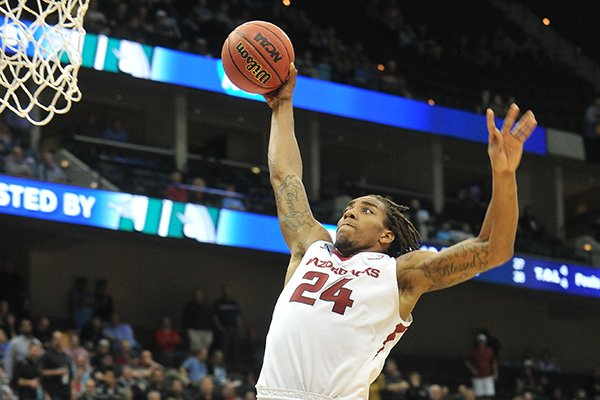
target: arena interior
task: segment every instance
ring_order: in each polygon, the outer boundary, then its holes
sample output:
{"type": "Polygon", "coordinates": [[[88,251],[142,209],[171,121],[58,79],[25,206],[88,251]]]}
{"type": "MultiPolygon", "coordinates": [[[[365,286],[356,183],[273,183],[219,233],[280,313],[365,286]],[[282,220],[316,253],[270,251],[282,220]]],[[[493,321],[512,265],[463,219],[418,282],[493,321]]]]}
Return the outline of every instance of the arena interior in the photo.
{"type": "Polygon", "coordinates": [[[41,128],[5,109],[0,126],[0,317],[1,400],[19,398],[11,375],[23,373],[10,353],[28,320],[45,350],[53,348],[57,330],[70,358],[69,395],[71,399],[252,399],[273,306],[282,287],[289,255],[279,235],[267,166],[270,111],[266,104],[227,85],[218,63],[223,41],[235,26],[250,20],[267,20],[284,29],[294,44],[299,74],[295,124],[304,164],[304,181],[316,218],[333,226],[350,198],[376,192],[411,207],[408,215],[424,237],[424,247],[434,250],[477,235],[490,197],[491,183],[484,112],[489,107],[501,118],[512,102],[535,112],[539,124],[518,173],[520,218],[514,258],[495,273],[422,298],[414,313],[415,322],[392,352],[381,376],[372,384],[372,400],[474,400],[466,359],[482,333],[499,366],[495,398],[515,400],[600,400],[600,50],[599,1],[488,0],[455,2],[382,0],[329,1],[191,0],[92,0],[83,25],[87,31],[78,83],[84,98],[41,128]],[[208,354],[197,349],[189,330],[207,332],[208,354]]]}

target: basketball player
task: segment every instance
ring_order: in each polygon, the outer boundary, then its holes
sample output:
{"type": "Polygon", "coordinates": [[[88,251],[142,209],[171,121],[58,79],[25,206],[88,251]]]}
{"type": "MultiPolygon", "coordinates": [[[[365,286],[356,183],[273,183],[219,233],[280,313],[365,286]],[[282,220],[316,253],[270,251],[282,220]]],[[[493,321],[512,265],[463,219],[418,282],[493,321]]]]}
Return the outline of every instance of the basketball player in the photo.
{"type": "Polygon", "coordinates": [[[302,163],[294,132],[292,100],[297,71],[291,63],[291,77],[278,91],[265,97],[273,112],[268,153],[270,177],[276,199],[279,223],[285,240],[291,252],[284,288],[276,304],[267,338],[263,366],[257,385],[258,398],[263,400],[296,399],[310,400],[331,399],[354,400],[368,398],[369,384],[377,378],[390,351],[412,322],[412,311],[422,294],[461,283],[482,272],[504,263],[513,255],[518,216],[516,173],[523,151],[523,145],[538,123],[530,110],[515,124],[519,111],[517,105],[512,104],[500,130],[495,127],[493,111],[487,109],[487,126],[489,134],[488,152],[492,167],[493,187],[492,197],[479,235],[437,252],[419,251],[420,236],[403,214],[408,209],[378,195],[363,196],[350,201],[338,222],[335,243],[331,243],[331,236],[313,217],[302,182],[302,163]]]}

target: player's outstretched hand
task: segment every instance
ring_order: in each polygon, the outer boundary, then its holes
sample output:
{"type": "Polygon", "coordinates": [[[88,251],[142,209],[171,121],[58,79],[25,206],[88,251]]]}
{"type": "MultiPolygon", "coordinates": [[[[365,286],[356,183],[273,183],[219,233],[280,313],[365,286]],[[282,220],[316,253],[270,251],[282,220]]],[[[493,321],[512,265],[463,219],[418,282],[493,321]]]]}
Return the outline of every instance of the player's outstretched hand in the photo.
{"type": "Polygon", "coordinates": [[[515,173],[521,161],[523,150],[523,146],[525,142],[533,132],[537,124],[534,114],[530,110],[525,113],[515,125],[519,112],[519,107],[514,103],[510,105],[507,115],[504,120],[501,131],[495,125],[494,118],[494,114],[491,109],[487,109],[486,113],[489,138],[488,152],[491,162],[493,171],[498,173],[507,172],[515,173]]]}
{"type": "Polygon", "coordinates": [[[297,70],[293,62],[290,65],[290,75],[288,79],[281,87],[274,91],[263,95],[268,105],[272,108],[280,102],[285,101],[291,101],[296,82],[297,70]]]}

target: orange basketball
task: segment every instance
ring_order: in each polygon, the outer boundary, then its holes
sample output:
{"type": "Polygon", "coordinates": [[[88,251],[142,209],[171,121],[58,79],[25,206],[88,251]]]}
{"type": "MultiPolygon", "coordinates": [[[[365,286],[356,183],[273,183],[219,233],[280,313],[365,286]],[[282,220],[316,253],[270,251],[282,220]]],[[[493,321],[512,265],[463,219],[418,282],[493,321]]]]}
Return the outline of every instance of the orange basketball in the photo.
{"type": "Polygon", "coordinates": [[[228,36],[222,48],[222,61],[225,73],[234,85],[246,92],[264,94],[279,88],[289,77],[289,64],[296,58],[291,41],[282,29],[275,25],[264,21],[249,21],[235,28],[228,36]]]}

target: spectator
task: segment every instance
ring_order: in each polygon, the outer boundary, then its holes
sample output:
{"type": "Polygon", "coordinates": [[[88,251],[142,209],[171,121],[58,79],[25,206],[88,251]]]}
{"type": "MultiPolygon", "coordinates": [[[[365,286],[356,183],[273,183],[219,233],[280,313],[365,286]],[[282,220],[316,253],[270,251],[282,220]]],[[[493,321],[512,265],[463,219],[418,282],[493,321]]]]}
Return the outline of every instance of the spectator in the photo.
{"type": "Polygon", "coordinates": [[[39,317],[35,326],[34,332],[34,336],[40,340],[45,348],[51,345],[52,340],[53,336],[53,333],[51,329],[49,317],[44,316],[39,317]]]}
{"type": "Polygon", "coordinates": [[[12,374],[14,369],[18,363],[26,358],[29,353],[30,344],[34,343],[41,347],[43,346],[40,341],[33,336],[33,327],[31,321],[27,319],[22,319],[20,325],[20,334],[10,340],[4,361],[4,368],[7,381],[12,378],[12,374]]]}
{"type": "MultiPolygon", "coordinates": [[[[0,327],[0,360],[4,360],[8,348],[9,342],[9,340],[6,334],[4,329],[0,327]]],[[[2,365],[1,362],[0,365],[2,365]]],[[[3,373],[4,375],[4,370],[3,373]]]]}
{"type": "Polygon", "coordinates": [[[409,386],[404,397],[408,400],[425,400],[429,399],[429,394],[422,384],[421,375],[418,371],[412,371],[409,375],[409,386]]]}
{"type": "Polygon", "coordinates": [[[240,318],[240,308],[239,304],[232,296],[232,291],[231,287],[227,285],[223,285],[222,290],[222,296],[214,303],[214,323],[217,329],[216,335],[218,346],[224,351],[226,359],[234,365],[239,361],[238,357],[239,347],[239,340],[238,331],[241,325],[240,318]]]}
{"type": "Polygon", "coordinates": [[[589,161],[596,162],[600,161],[600,97],[597,97],[591,105],[586,109],[584,125],[584,135],[586,150],[586,159],[589,161]]]}
{"type": "Polygon", "coordinates": [[[84,277],[77,277],[74,282],[73,286],[68,295],[69,302],[68,306],[70,319],[76,329],[79,330],[92,318],[95,306],[95,297],[89,290],[88,283],[88,279],[84,277]]]}
{"type": "Polygon", "coordinates": [[[63,170],[55,161],[53,153],[49,151],[44,151],[42,154],[42,159],[38,166],[37,173],[37,178],[44,181],[64,183],[67,182],[67,178],[63,170]]]}
{"type": "Polygon", "coordinates": [[[97,367],[101,365],[103,359],[108,355],[112,355],[110,344],[109,340],[105,338],[101,338],[98,342],[93,356],[91,359],[91,364],[93,367],[97,367]]]}
{"type": "Polygon", "coordinates": [[[3,325],[4,330],[7,336],[7,339],[11,339],[18,335],[17,322],[16,316],[12,313],[8,313],[10,314],[7,314],[5,319],[3,325]]]}
{"type": "Polygon", "coordinates": [[[222,400],[222,396],[215,394],[215,387],[212,376],[206,376],[202,378],[199,384],[199,388],[200,396],[197,398],[200,400],[222,400]]]}
{"type": "Polygon", "coordinates": [[[476,397],[479,399],[489,399],[495,397],[495,381],[498,377],[498,367],[492,350],[487,344],[487,337],[481,333],[476,336],[476,344],[469,354],[465,364],[471,373],[473,389],[476,397]]]}
{"type": "Polygon", "coordinates": [[[121,321],[120,316],[116,311],[112,313],[111,321],[109,325],[103,329],[103,335],[107,338],[112,341],[114,348],[118,349],[121,341],[126,340],[130,343],[133,348],[139,347],[135,338],[133,329],[129,323],[123,322],[121,321]]]}
{"type": "Polygon", "coordinates": [[[163,366],[159,363],[154,360],[152,352],[148,350],[143,350],[141,354],[139,365],[139,369],[140,368],[144,370],[143,374],[146,376],[150,376],[157,370],[163,370],[163,366]]]}
{"type": "Polygon", "coordinates": [[[5,382],[4,370],[0,364],[0,399],[7,400],[18,400],[18,397],[14,394],[10,384],[5,382]]]}
{"type": "Polygon", "coordinates": [[[403,400],[405,397],[405,392],[410,386],[408,382],[403,378],[401,373],[397,366],[396,362],[392,359],[388,358],[385,363],[383,372],[384,380],[384,389],[382,395],[383,399],[388,400],[403,400]]]}
{"type": "MultiPolygon", "coordinates": [[[[4,299],[0,297],[0,322],[0,327],[5,327],[6,323],[6,317],[11,313],[10,310],[10,306],[7,300],[4,299]]],[[[3,294],[0,291],[0,296],[3,294]]]]}
{"type": "Polygon", "coordinates": [[[155,347],[159,354],[161,361],[166,362],[170,366],[174,360],[179,354],[179,349],[183,342],[181,337],[177,331],[173,329],[171,319],[167,316],[163,316],[159,328],[154,333],[154,341],[155,347]]]}
{"type": "Polygon", "coordinates": [[[86,348],[93,348],[97,346],[100,340],[104,338],[103,333],[102,321],[99,316],[95,316],[85,324],[82,328],[80,334],[80,338],[86,348]]]}
{"type": "Polygon", "coordinates": [[[33,159],[24,155],[24,152],[21,146],[14,146],[11,151],[9,155],[5,158],[5,170],[7,174],[27,178],[32,178],[34,175],[35,167],[35,163],[33,159]]]}
{"type": "Polygon", "coordinates": [[[480,114],[484,114],[489,107],[490,109],[491,103],[491,93],[488,89],[484,89],[483,91],[482,89],[481,95],[480,104],[475,107],[475,111],[480,114]]]}
{"type": "Polygon", "coordinates": [[[207,202],[206,196],[204,190],[206,187],[206,181],[200,177],[195,177],[192,182],[192,186],[194,187],[190,201],[194,203],[202,204],[206,204],[207,202]]]}
{"type": "Polygon", "coordinates": [[[160,9],[155,12],[155,34],[160,37],[168,40],[163,42],[164,44],[174,43],[174,39],[180,39],[182,35],[176,18],[168,15],[167,11],[160,9]]]}
{"type": "Polygon", "coordinates": [[[171,400],[192,400],[191,394],[186,391],[182,379],[176,378],[171,381],[170,389],[167,398],[171,400]]]}
{"type": "Polygon", "coordinates": [[[12,133],[6,125],[1,119],[0,122],[0,157],[9,155],[13,147],[13,137],[12,133]]]}
{"type": "Polygon", "coordinates": [[[115,346],[119,349],[116,352],[114,359],[116,365],[126,365],[130,363],[133,358],[138,356],[138,352],[134,349],[130,341],[126,339],[121,340],[118,346],[115,346]]]}
{"type": "Polygon", "coordinates": [[[27,356],[16,365],[12,379],[11,385],[15,390],[19,400],[37,400],[42,388],[42,370],[40,360],[43,351],[41,345],[35,342],[31,342],[27,354],[27,356]]]}
{"type": "Polygon", "coordinates": [[[180,371],[181,375],[187,377],[192,384],[195,385],[199,384],[202,379],[208,374],[208,369],[206,361],[208,357],[208,351],[206,348],[202,348],[196,351],[195,351],[193,355],[187,358],[180,367],[180,371]]]}
{"type": "Polygon", "coordinates": [[[585,114],[585,137],[597,139],[600,138],[600,97],[598,97],[587,107],[585,114]]]}
{"type": "Polygon", "coordinates": [[[389,60],[385,69],[381,75],[381,90],[385,92],[401,96],[408,98],[412,97],[406,86],[406,81],[398,69],[397,64],[395,60],[389,60]]]}
{"type": "Polygon", "coordinates": [[[100,384],[96,390],[96,395],[102,398],[110,399],[123,400],[127,399],[127,393],[122,387],[118,386],[117,381],[114,370],[108,370],[104,373],[104,377],[100,384]]]}
{"type": "MultiPolygon", "coordinates": [[[[3,112],[5,124],[13,134],[13,143],[25,148],[29,147],[31,132],[33,125],[29,120],[18,115],[8,109],[3,112]]],[[[18,91],[17,96],[21,107],[26,107],[30,102],[24,91],[18,91]]]]}
{"type": "Polygon", "coordinates": [[[165,198],[178,202],[188,202],[188,191],[182,186],[183,180],[183,174],[179,171],[176,170],[171,174],[170,179],[166,187],[165,194],[165,198]]]}
{"type": "Polygon", "coordinates": [[[109,125],[104,131],[103,135],[104,139],[110,140],[118,142],[127,142],[127,134],[123,127],[120,119],[116,118],[111,121],[109,125]]]}
{"type": "Polygon", "coordinates": [[[85,392],[86,385],[88,381],[91,377],[92,371],[89,361],[89,356],[87,356],[82,353],[77,353],[70,356],[72,360],[72,364],[71,369],[73,378],[71,382],[71,393],[76,396],[85,392]]]}
{"type": "Polygon", "coordinates": [[[231,184],[227,184],[225,190],[225,194],[221,202],[221,207],[224,208],[242,211],[246,210],[244,203],[241,198],[243,196],[237,193],[235,185],[231,184]]]}
{"type": "Polygon", "coordinates": [[[550,350],[545,349],[542,353],[537,366],[539,371],[546,373],[556,373],[562,371],[556,359],[551,354],[550,350]]]}
{"type": "Polygon", "coordinates": [[[44,389],[48,394],[52,400],[70,400],[71,374],[71,360],[65,352],[65,339],[63,334],[59,331],[55,331],[52,336],[52,341],[51,346],[46,352],[41,359],[42,377],[42,382],[44,389]]]}
{"type": "Polygon", "coordinates": [[[99,400],[101,399],[99,395],[96,386],[96,382],[92,379],[90,379],[86,381],[85,386],[85,392],[81,393],[76,396],[76,400],[99,400]]]}
{"type": "Polygon", "coordinates": [[[94,314],[99,316],[103,322],[109,322],[114,310],[113,299],[107,292],[108,282],[104,279],[98,279],[95,283],[94,295],[95,297],[95,307],[94,314]]]}
{"type": "Polygon", "coordinates": [[[99,34],[110,35],[110,30],[108,20],[105,14],[99,8],[99,4],[95,2],[91,2],[90,6],[85,15],[85,27],[90,33],[99,34]]]}
{"type": "Polygon", "coordinates": [[[135,395],[138,394],[142,391],[139,387],[140,379],[137,378],[134,370],[130,365],[124,365],[121,370],[121,375],[118,379],[118,384],[125,392],[134,394],[134,398],[140,397],[135,395]]]}
{"type": "Polygon", "coordinates": [[[193,291],[193,297],[185,306],[182,318],[182,325],[189,341],[190,349],[193,353],[202,348],[209,349],[212,344],[214,335],[213,333],[212,312],[205,300],[204,293],[199,287],[193,291]]]}
{"type": "Polygon", "coordinates": [[[451,241],[452,243],[456,243],[467,239],[475,237],[474,233],[473,233],[471,225],[467,223],[463,223],[460,229],[451,230],[451,241]]]}
{"type": "Polygon", "coordinates": [[[228,375],[226,369],[224,357],[224,353],[220,350],[215,350],[213,353],[210,371],[216,384],[222,386],[228,381],[228,375]]]}
{"type": "Polygon", "coordinates": [[[524,208],[523,213],[520,217],[518,226],[519,232],[525,240],[530,240],[540,241],[544,239],[545,230],[532,211],[531,206],[528,205],[524,208]]]}
{"type": "Polygon", "coordinates": [[[166,381],[164,371],[161,367],[156,369],[152,370],[148,384],[148,393],[155,392],[160,393],[160,398],[165,398],[166,400],[168,394],[169,388],[166,381]]]}
{"type": "Polygon", "coordinates": [[[431,384],[428,389],[429,395],[429,400],[442,400],[444,397],[444,391],[442,387],[440,385],[436,384],[431,384]]]}
{"type": "Polygon", "coordinates": [[[432,221],[432,217],[428,211],[422,207],[419,199],[413,198],[410,203],[410,208],[408,212],[408,216],[411,221],[415,226],[419,232],[423,240],[429,240],[429,228],[432,221]]]}
{"type": "Polygon", "coordinates": [[[236,387],[232,382],[228,382],[221,386],[222,388],[221,392],[223,400],[242,400],[237,396],[236,391],[236,387]]]}
{"type": "Polygon", "coordinates": [[[452,232],[450,223],[446,221],[444,221],[441,226],[436,233],[435,237],[433,239],[434,241],[444,245],[448,245],[452,243],[452,232]]]}

